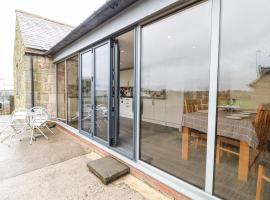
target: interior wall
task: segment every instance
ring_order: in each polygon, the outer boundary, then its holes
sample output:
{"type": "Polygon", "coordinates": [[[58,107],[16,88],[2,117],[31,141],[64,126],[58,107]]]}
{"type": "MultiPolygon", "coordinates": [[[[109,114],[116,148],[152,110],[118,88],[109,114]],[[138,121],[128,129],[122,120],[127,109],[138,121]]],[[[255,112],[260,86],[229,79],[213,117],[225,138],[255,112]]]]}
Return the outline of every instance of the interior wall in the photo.
{"type": "MultiPolygon", "coordinates": [[[[171,127],[178,128],[180,127],[182,119],[182,117],[184,109],[184,93],[182,92],[166,91],[166,99],[148,99],[144,98],[143,101],[144,108],[143,109],[142,120],[148,122],[159,124],[171,127]]],[[[120,71],[120,87],[132,87],[133,85],[133,69],[127,69],[129,70],[124,70],[120,71]]]]}
{"type": "Polygon", "coordinates": [[[134,80],[133,76],[134,78],[134,69],[130,69],[128,70],[124,70],[120,71],[120,87],[133,87],[134,80]]]}
{"type": "Polygon", "coordinates": [[[182,92],[167,91],[166,94],[166,99],[151,99],[145,98],[141,101],[143,101],[143,105],[142,120],[148,122],[159,124],[167,126],[176,128],[180,128],[181,123],[184,110],[184,93],[182,92]]]}

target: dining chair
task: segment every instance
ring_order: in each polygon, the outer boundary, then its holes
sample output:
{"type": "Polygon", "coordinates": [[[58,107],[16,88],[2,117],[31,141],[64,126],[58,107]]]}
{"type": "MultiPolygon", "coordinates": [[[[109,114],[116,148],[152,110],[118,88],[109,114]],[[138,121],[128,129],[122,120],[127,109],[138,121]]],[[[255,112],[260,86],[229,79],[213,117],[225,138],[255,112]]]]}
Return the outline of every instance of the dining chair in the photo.
{"type": "Polygon", "coordinates": [[[198,110],[199,102],[195,99],[185,99],[184,112],[187,113],[197,112],[198,110]]]}
{"type": "MultiPolygon", "coordinates": [[[[184,112],[187,113],[197,112],[201,107],[201,100],[193,99],[185,99],[184,104],[184,112]]],[[[191,136],[194,140],[195,149],[197,149],[199,144],[200,145],[204,146],[206,145],[202,142],[207,140],[206,134],[202,133],[199,131],[192,129],[191,128],[190,134],[191,136]]]]}
{"type": "Polygon", "coordinates": [[[268,176],[266,176],[265,169],[266,169],[264,165],[265,164],[260,164],[258,168],[257,184],[256,189],[256,200],[263,200],[263,196],[264,186],[265,181],[270,183],[270,177],[268,176]]]}
{"type": "Polygon", "coordinates": [[[27,129],[28,125],[27,120],[27,114],[28,110],[24,108],[16,108],[12,113],[9,119],[9,121],[5,128],[0,132],[2,133],[10,129],[9,128],[13,129],[12,130],[8,136],[4,137],[1,141],[1,143],[5,141],[8,137],[9,138],[9,142],[8,146],[10,147],[12,139],[16,136],[15,135],[23,132],[27,129]]]}
{"type": "MultiPolygon", "coordinates": [[[[252,123],[256,133],[258,140],[259,143],[256,150],[257,151],[253,160],[253,162],[251,162],[251,166],[253,165],[261,152],[265,152],[267,148],[268,141],[270,133],[270,106],[269,102],[264,104],[260,104],[257,110],[256,114],[255,119],[252,123]]],[[[218,136],[217,138],[216,159],[216,163],[219,165],[222,154],[222,152],[226,152],[235,155],[239,156],[239,152],[227,147],[224,146],[226,145],[236,147],[238,150],[240,145],[240,141],[225,137],[221,136],[218,136]]]]}
{"type": "Polygon", "coordinates": [[[30,143],[31,145],[34,138],[35,138],[34,134],[36,129],[48,140],[48,138],[42,130],[43,129],[45,128],[48,129],[53,135],[54,133],[46,124],[49,118],[49,115],[45,108],[41,107],[34,107],[30,109],[28,113],[29,126],[30,126],[32,130],[31,134],[30,143]]]}

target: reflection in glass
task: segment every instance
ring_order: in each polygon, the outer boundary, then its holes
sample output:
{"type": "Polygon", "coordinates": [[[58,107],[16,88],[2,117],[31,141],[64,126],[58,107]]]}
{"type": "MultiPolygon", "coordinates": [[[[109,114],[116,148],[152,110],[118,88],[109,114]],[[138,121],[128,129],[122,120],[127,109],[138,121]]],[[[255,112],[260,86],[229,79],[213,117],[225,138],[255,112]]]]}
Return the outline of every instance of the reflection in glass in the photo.
{"type": "Polygon", "coordinates": [[[220,54],[218,104],[216,159],[215,171],[214,192],[217,195],[227,199],[255,199],[256,194],[258,199],[270,199],[270,185],[264,177],[270,177],[270,147],[269,143],[270,137],[270,47],[270,12],[270,2],[267,0],[239,0],[237,1],[231,0],[222,1],[221,45],[220,54]]]}
{"type": "Polygon", "coordinates": [[[82,115],[81,122],[82,131],[83,130],[89,133],[93,132],[92,131],[91,126],[92,108],[91,110],[92,104],[91,99],[92,85],[92,81],[91,81],[93,65],[92,54],[91,56],[92,52],[90,51],[87,52],[83,54],[82,53],[81,60],[82,81],[81,85],[82,89],[81,100],[82,115]]]}
{"type": "Polygon", "coordinates": [[[95,48],[95,126],[96,124],[95,131],[96,129],[95,135],[100,138],[107,141],[108,129],[108,91],[110,82],[109,81],[109,60],[110,58],[109,53],[109,49],[108,45],[105,45],[95,48]]]}
{"type": "Polygon", "coordinates": [[[78,121],[79,117],[78,104],[78,56],[75,56],[66,60],[67,68],[66,67],[67,73],[67,101],[68,107],[67,105],[68,111],[68,118],[67,123],[71,126],[77,129],[78,129],[78,121]]]}
{"type": "Polygon", "coordinates": [[[168,17],[150,25],[143,27],[142,32],[142,67],[141,72],[141,120],[140,125],[141,129],[140,142],[140,159],[171,174],[187,181],[199,187],[204,187],[205,177],[205,168],[207,131],[209,76],[210,50],[211,10],[210,4],[208,2],[193,7],[168,17]]]}
{"type": "Polygon", "coordinates": [[[124,34],[123,34],[116,38],[119,46],[119,55],[120,53],[119,60],[119,84],[118,88],[119,94],[119,120],[118,118],[119,129],[118,133],[119,135],[117,143],[118,148],[127,154],[131,159],[133,156],[133,119],[134,115],[133,112],[133,92],[134,70],[134,36],[133,31],[130,31],[124,34]]]}
{"type": "Polygon", "coordinates": [[[65,87],[65,62],[60,62],[62,63],[58,63],[57,66],[56,70],[57,72],[57,118],[62,121],[65,122],[66,122],[66,112],[65,87]]]}

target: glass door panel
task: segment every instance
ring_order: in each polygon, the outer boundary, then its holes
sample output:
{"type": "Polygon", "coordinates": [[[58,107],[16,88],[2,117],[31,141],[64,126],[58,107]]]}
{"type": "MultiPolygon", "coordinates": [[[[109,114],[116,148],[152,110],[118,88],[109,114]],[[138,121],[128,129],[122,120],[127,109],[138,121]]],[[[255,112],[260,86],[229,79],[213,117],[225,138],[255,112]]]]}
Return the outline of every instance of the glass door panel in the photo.
{"type": "Polygon", "coordinates": [[[216,141],[216,156],[214,180],[214,194],[226,199],[243,199],[247,200],[258,199],[270,199],[270,186],[269,182],[270,176],[270,44],[270,19],[270,0],[236,0],[223,0],[221,6],[221,27],[219,68],[217,120],[216,141]]]}
{"type": "Polygon", "coordinates": [[[204,188],[205,178],[206,148],[207,140],[208,110],[209,75],[210,57],[211,17],[211,3],[205,2],[155,22],[142,28],[141,93],[140,147],[140,159],[147,163],[175,176],[185,180],[201,188],[204,188]]]}
{"type": "Polygon", "coordinates": [[[110,47],[109,43],[107,43],[100,46],[94,48],[94,52],[95,74],[94,78],[95,82],[95,95],[94,99],[95,106],[94,104],[95,110],[95,130],[94,135],[98,138],[108,142],[109,120],[109,103],[110,97],[109,99],[110,87],[110,47]]]}
{"type": "Polygon", "coordinates": [[[133,154],[134,150],[133,147],[134,140],[133,133],[134,111],[133,107],[133,103],[134,69],[134,31],[129,31],[119,36],[113,40],[114,73],[113,80],[115,86],[114,99],[114,108],[115,106],[114,119],[115,125],[114,129],[113,136],[111,136],[111,145],[117,148],[120,152],[129,157],[133,159],[133,154]]]}
{"type": "Polygon", "coordinates": [[[92,133],[93,131],[92,124],[93,126],[93,113],[92,109],[93,105],[93,80],[93,54],[91,50],[81,54],[81,105],[81,130],[82,130],[88,133],[92,133]]]}
{"type": "Polygon", "coordinates": [[[70,58],[66,60],[67,66],[66,65],[67,77],[67,115],[67,124],[77,129],[78,129],[78,121],[79,117],[78,106],[78,57],[77,55],[75,56],[70,58]]]}
{"type": "Polygon", "coordinates": [[[57,64],[56,72],[57,80],[57,117],[60,121],[65,122],[66,122],[66,104],[65,87],[65,62],[62,62],[57,64]]]}

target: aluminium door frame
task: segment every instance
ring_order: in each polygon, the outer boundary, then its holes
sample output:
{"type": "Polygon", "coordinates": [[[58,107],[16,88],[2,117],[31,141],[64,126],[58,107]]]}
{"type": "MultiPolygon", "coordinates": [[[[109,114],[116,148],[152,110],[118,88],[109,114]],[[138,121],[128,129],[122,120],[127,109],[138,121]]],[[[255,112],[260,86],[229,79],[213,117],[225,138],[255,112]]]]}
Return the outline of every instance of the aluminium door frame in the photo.
{"type": "Polygon", "coordinates": [[[208,116],[208,133],[206,155],[206,161],[205,184],[205,192],[209,194],[213,195],[214,185],[215,162],[216,146],[216,140],[217,118],[217,109],[218,87],[219,65],[219,52],[220,48],[221,14],[221,0],[210,0],[212,8],[211,9],[211,56],[210,67],[209,94],[208,111],[209,109],[208,116]]]}

